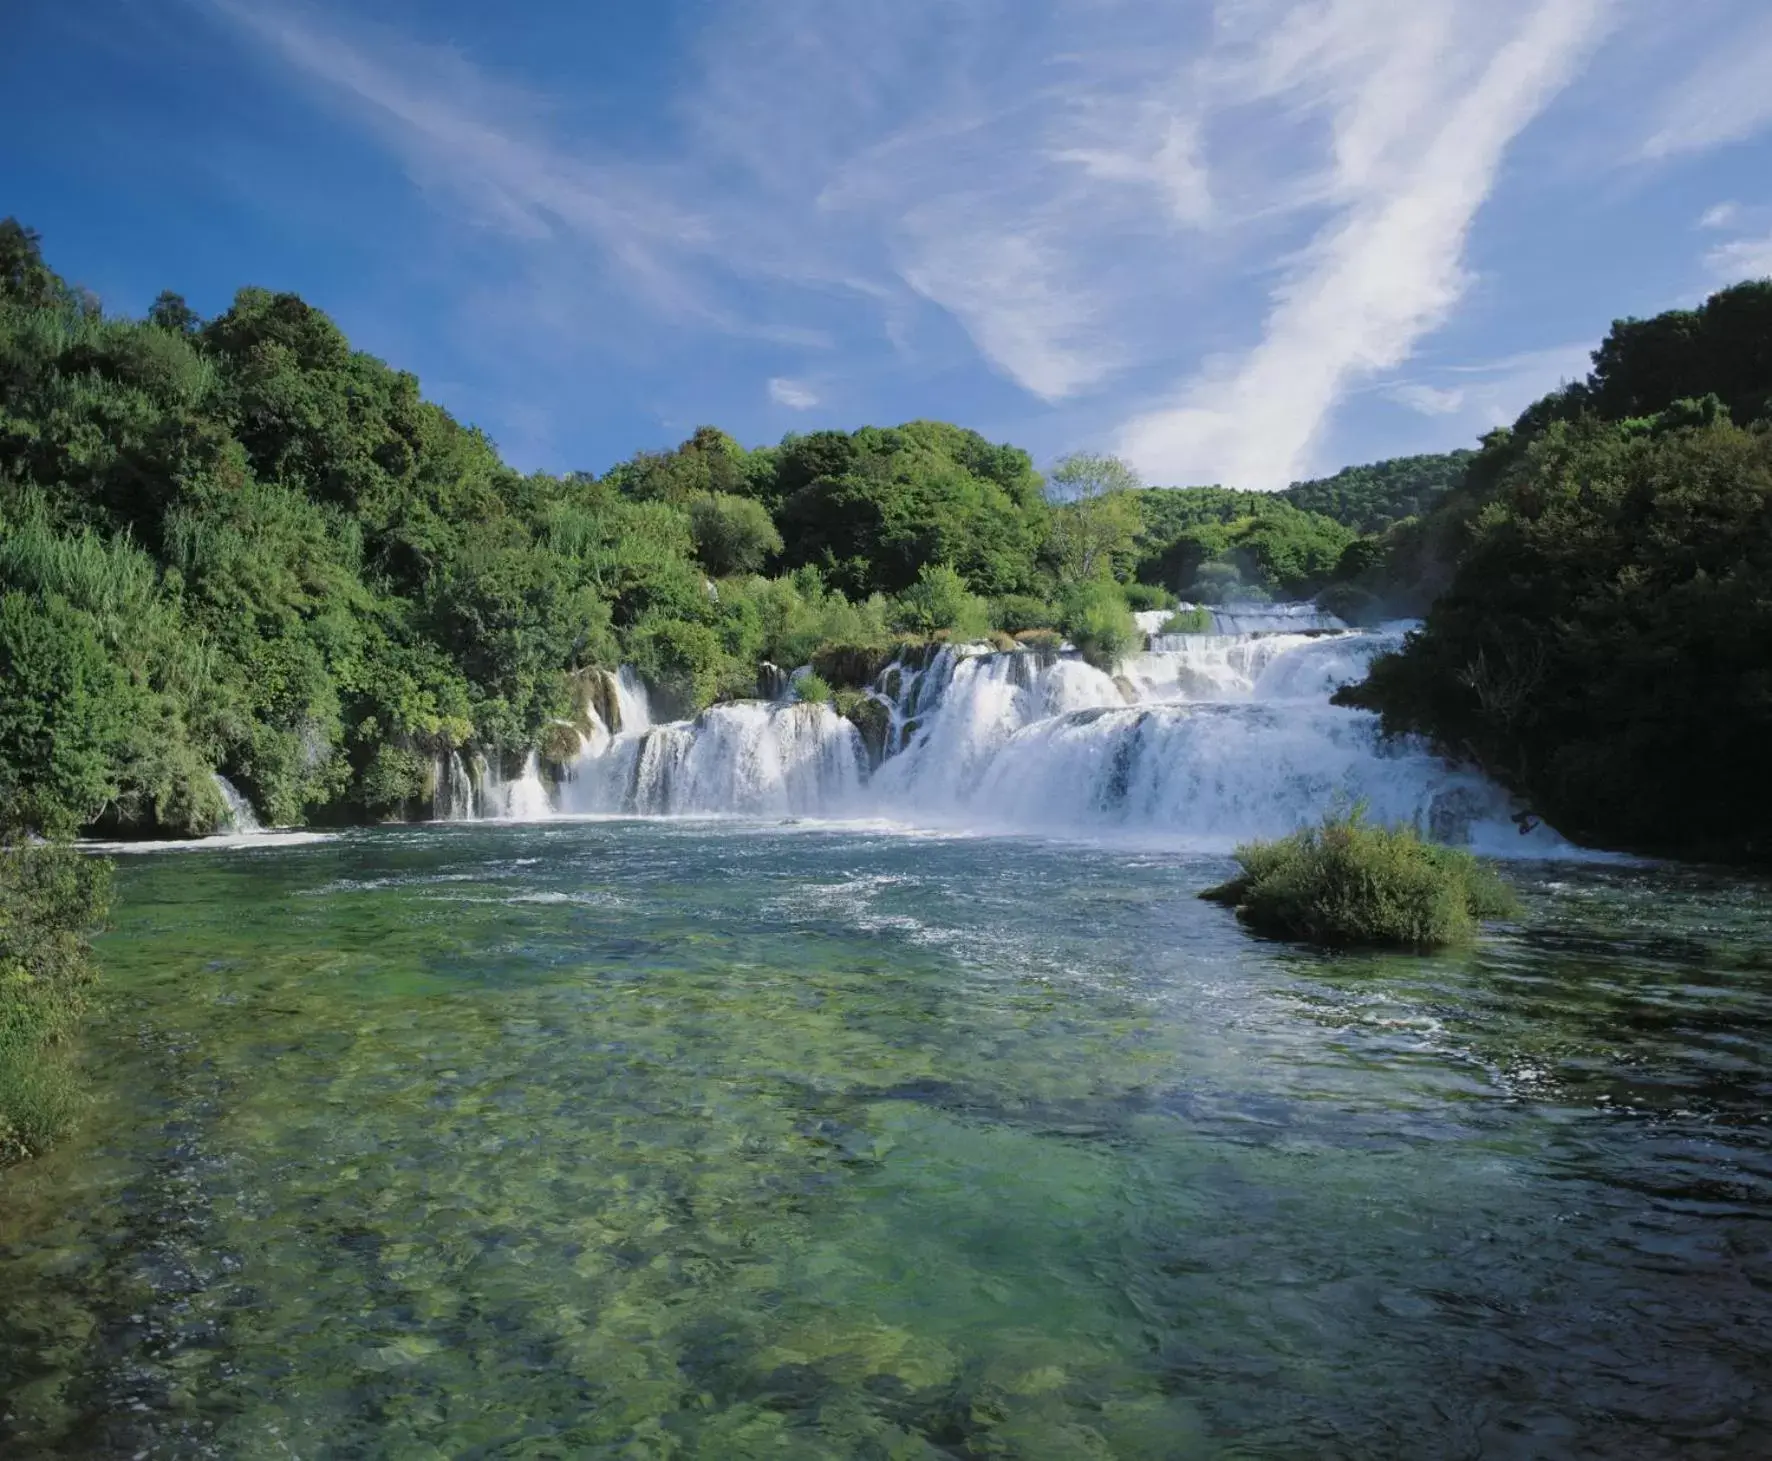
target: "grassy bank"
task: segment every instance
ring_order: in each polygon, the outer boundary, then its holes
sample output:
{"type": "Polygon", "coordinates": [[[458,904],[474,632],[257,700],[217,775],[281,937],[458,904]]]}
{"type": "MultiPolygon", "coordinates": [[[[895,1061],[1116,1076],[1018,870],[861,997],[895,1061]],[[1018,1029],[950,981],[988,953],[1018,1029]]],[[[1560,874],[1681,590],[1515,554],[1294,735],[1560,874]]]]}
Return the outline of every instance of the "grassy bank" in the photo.
{"type": "Polygon", "coordinates": [[[92,977],[88,933],[107,908],[111,867],[63,845],[14,843],[0,847],[0,1165],[39,1153],[70,1127],[81,1099],[69,1067],[69,1051],[92,977]]]}

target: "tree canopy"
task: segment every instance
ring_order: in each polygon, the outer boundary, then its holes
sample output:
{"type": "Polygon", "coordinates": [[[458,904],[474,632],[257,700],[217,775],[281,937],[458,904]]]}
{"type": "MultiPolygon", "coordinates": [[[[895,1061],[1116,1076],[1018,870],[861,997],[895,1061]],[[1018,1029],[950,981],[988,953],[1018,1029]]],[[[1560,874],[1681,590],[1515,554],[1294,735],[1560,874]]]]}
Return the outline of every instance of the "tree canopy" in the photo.
{"type": "Polygon", "coordinates": [[[1772,676],[1765,651],[1772,620],[1772,282],[1726,289],[1698,310],[1618,323],[1596,353],[1593,374],[1529,407],[1512,430],[1492,434],[1453,497],[1425,521],[1398,530],[1362,571],[1380,593],[1419,594],[1424,580],[1438,590],[1422,630],[1343,699],[1380,712],[1388,730],[1420,733],[1491,771],[1568,836],[1607,846],[1762,860],[1771,854],[1772,780],[1763,751],[1772,728],[1772,676]]]}

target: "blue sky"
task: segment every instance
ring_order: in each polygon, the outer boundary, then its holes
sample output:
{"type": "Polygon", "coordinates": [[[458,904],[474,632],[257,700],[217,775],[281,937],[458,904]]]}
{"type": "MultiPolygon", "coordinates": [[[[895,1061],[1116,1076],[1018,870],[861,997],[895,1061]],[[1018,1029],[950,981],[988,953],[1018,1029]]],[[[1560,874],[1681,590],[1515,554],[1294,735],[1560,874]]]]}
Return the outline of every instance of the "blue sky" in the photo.
{"type": "Polygon", "coordinates": [[[1120,451],[1153,482],[1274,487],[1355,461],[1462,445],[1574,375],[1612,318],[1694,303],[1719,284],[1772,273],[1772,11],[1765,0],[956,0],[93,0],[12,0],[0,76],[5,211],[41,230],[51,262],[117,310],[138,313],[165,287],[212,314],[243,284],[295,290],[336,317],[356,344],[418,374],[428,394],[486,430],[521,468],[596,470],[713,422],[751,445],[797,431],[938,416],[1026,446],[1043,462],[1074,448],[1120,451]]]}

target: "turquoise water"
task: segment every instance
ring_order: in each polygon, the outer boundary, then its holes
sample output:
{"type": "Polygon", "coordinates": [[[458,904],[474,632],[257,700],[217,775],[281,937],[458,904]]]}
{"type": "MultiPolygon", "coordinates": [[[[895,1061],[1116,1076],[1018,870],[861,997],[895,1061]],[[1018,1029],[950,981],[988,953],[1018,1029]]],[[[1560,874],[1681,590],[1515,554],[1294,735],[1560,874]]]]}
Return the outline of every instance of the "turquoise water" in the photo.
{"type": "Polygon", "coordinates": [[[392,829],[297,846],[123,858],[115,929],[100,944],[108,994],[86,1061],[96,1103],[78,1136],[46,1160],[0,1176],[0,1455],[24,1456],[427,1457],[1751,1457],[1772,1452],[1772,932],[1764,883],[1661,868],[1515,867],[1528,916],[1475,951],[1433,959],[1320,955],[1253,939],[1193,893],[1226,874],[1224,861],[1011,841],[917,838],[832,828],[619,822],[392,829]]]}

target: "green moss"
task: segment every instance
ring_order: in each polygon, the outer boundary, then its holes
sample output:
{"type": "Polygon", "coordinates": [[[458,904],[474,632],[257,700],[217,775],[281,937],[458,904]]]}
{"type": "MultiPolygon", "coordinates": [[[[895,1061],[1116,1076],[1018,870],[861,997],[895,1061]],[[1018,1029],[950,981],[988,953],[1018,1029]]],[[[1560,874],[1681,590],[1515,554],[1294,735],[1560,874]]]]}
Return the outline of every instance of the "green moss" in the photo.
{"type": "Polygon", "coordinates": [[[813,669],[824,681],[835,687],[858,689],[867,686],[894,658],[894,648],[859,644],[828,644],[816,650],[809,659],[813,669]]]}
{"type": "Polygon", "coordinates": [[[1381,946],[1427,950],[1469,941],[1476,935],[1481,920],[1512,916],[1517,909],[1513,893],[1496,873],[1467,852],[1425,842],[1413,828],[1367,824],[1360,806],[1326,816],[1321,824],[1276,841],[1244,845],[1235,853],[1243,871],[1236,877],[1201,894],[1203,898],[1233,906],[1241,920],[1260,933],[1326,946],[1381,946]]]}
{"type": "Polygon", "coordinates": [[[856,726],[869,753],[870,764],[877,767],[883,759],[891,729],[891,710],[883,700],[865,691],[839,690],[833,696],[833,705],[839,714],[856,726]]]}

